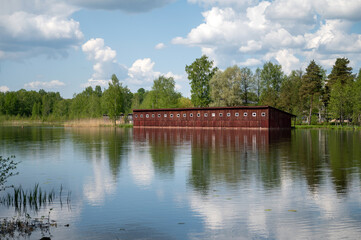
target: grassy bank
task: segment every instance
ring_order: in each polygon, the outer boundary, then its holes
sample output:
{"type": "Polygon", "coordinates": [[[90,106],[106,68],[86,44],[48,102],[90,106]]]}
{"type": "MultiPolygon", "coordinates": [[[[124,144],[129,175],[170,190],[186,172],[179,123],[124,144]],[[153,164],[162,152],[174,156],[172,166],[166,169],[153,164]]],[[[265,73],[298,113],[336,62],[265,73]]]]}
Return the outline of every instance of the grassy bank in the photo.
{"type": "Polygon", "coordinates": [[[327,124],[323,124],[309,125],[305,125],[301,124],[303,125],[295,125],[295,128],[298,129],[327,129],[352,130],[361,130],[361,126],[346,125],[340,126],[342,125],[327,124]]]}
{"type": "MultiPolygon", "coordinates": [[[[44,120],[27,118],[9,117],[0,117],[0,126],[18,126],[22,127],[27,126],[41,126],[64,127],[112,127],[114,122],[102,120],[104,118],[81,119],[68,120],[56,119],[58,120],[48,119],[44,120]]],[[[134,126],[131,124],[120,124],[118,121],[116,127],[130,128],[134,126]]]]}

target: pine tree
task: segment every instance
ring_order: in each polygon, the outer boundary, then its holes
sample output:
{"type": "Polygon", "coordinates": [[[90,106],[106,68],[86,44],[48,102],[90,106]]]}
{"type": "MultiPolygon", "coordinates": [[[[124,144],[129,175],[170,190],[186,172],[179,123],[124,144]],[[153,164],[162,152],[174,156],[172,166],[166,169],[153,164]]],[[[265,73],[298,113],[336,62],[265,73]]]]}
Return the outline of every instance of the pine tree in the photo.
{"type": "Polygon", "coordinates": [[[319,95],[321,93],[322,85],[322,81],[323,77],[321,68],[316,64],[314,60],[312,60],[306,69],[306,72],[302,79],[302,83],[300,88],[300,92],[299,92],[301,99],[307,99],[309,104],[308,124],[311,124],[311,120],[312,112],[313,108],[314,98],[315,95],[319,95]]]}

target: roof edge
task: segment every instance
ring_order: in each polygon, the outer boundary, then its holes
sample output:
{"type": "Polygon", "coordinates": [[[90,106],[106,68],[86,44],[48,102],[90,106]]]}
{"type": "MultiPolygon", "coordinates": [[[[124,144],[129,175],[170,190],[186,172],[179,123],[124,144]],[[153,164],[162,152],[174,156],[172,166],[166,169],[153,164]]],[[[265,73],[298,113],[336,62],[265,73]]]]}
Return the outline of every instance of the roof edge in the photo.
{"type": "Polygon", "coordinates": [[[233,106],[229,107],[204,107],[184,108],[172,108],[152,109],[133,109],[133,112],[150,112],[169,111],[180,111],[199,110],[215,110],[230,109],[228,110],[235,109],[270,109],[270,108],[290,115],[294,117],[296,117],[296,116],[292,114],[276,108],[271,106],[233,106]]]}

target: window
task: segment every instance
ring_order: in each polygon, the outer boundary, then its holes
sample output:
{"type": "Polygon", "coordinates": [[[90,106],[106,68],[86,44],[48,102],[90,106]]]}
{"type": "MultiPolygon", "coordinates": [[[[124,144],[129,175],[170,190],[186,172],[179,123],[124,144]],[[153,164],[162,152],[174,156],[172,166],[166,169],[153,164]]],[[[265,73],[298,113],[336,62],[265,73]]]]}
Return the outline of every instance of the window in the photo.
{"type": "Polygon", "coordinates": [[[256,112],[253,112],[252,115],[254,117],[258,116],[257,115],[256,112]]]}
{"type": "Polygon", "coordinates": [[[167,116],[167,114],[164,114],[165,119],[167,116]]]}
{"type": "Polygon", "coordinates": [[[227,117],[230,117],[231,115],[231,113],[227,113],[227,117]]]}
{"type": "Polygon", "coordinates": [[[173,118],[173,114],[170,114],[170,117],[173,118]]]}
{"type": "Polygon", "coordinates": [[[155,114],[152,114],[152,118],[156,117],[155,116],[155,114]]]}
{"type": "Polygon", "coordinates": [[[266,115],[265,111],[264,113],[263,111],[261,114],[262,117],[265,117],[266,115]]]}
{"type": "Polygon", "coordinates": [[[161,114],[158,114],[158,118],[162,117],[161,116],[161,114]]]}
{"type": "Polygon", "coordinates": [[[135,114],[135,118],[139,117],[138,116],[138,114],[135,114]]]}
{"type": "Polygon", "coordinates": [[[212,113],[212,117],[215,117],[217,115],[214,113],[212,113]]]}
{"type": "Polygon", "coordinates": [[[222,117],[223,117],[223,113],[219,113],[219,116],[222,117]]]}
{"type": "Polygon", "coordinates": [[[140,117],[143,118],[143,114],[141,114],[140,117]]]}
{"type": "Polygon", "coordinates": [[[149,114],[146,114],[146,118],[149,118],[149,114]]]}
{"type": "Polygon", "coordinates": [[[178,119],[180,116],[180,114],[177,114],[178,119]]]}
{"type": "Polygon", "coordinates": [[[246,117],[248,116],[248,113],[246,112],[245,111],[243,115],[245,116],[243,117],[246,117]]]}
{"type": "Polygon", "coordinates": [[[234,114],[236,115],[234,116],[239,117],[239,113],[238,112],[234,114]]]}
{"type": "Polygon", "coordinates": [[[186,117],[186,114],[184,112],[183,117],[186,117]]]}
{"type": "Polygon", "coordinates": [[[190,113],[190,117],[193,117],[193,113],[190,113]]]}
{"type": "Polygon", "coordinates": [[[204,117],[208,117],[208,113],[204,113],[204,117]]]}
{"type": "Polygon", "coordinates": [[[200,113],[197,113],[197,117],[200,117],[200,113]]]}

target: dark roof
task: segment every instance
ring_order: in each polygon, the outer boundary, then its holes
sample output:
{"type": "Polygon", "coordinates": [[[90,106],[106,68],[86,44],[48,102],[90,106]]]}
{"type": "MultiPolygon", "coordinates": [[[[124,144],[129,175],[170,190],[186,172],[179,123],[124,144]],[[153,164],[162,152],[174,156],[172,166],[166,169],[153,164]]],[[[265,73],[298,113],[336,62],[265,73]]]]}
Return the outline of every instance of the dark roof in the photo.
{"type": "Polygon", "coordinates": [[[295,115],[291,114],[276,108],[269,106],[234,106],[230,107],[204,107],[184,108],[173,108],[153,109],[133,109],[133,112],[150,112],[169,111],[181,111],[200,110],[224,110],[247,109],[273,109],[284,113],[293,116],[291,117],[296,117],[295,115]]]}

